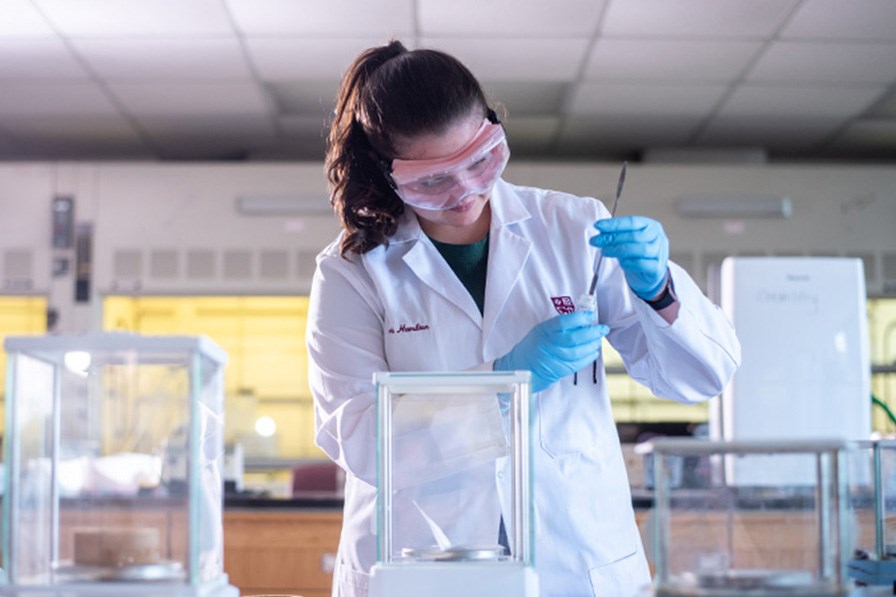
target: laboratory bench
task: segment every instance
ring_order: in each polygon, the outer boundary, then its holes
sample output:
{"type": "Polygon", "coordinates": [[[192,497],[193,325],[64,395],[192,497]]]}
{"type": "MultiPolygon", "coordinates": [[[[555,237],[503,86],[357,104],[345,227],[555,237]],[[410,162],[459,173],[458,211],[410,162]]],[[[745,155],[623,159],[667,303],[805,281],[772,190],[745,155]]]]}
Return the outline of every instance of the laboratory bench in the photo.
{"type": "Polygon", "coordinates": [[[232,584],[238,587],[242,595],[263,594],[299,594],[305,597],[327,597],[331,595],[332,575],[342,522],[341,500],[339,506],[309,505],[307,500],[284,499],[280,500],[257,500],[253,503],[244,502],[238,506],[227,503],[224,512],[224,568],[232,584]]]}
{"type": "MultiPolygon", "coordinates": [[[[300,595],[304,597],[329,597],[331,593],[332,573],[342,522],[342,497],[319,495],[286,499],[273,499],[244,496],[225,496],[223,516],[224,546],[224,570],[229,576],[231,584],[239,588],[241,595],[271,594],[300,595]]],[[[73,557],[75,529],[87,527],[137,527],[157,529],[161,546],[167,546],[167,557],[180,561],[186,561],[187,497],[141,496],[138,500],[107,497],[84,500],[64,498],[60,500],[60,557],[65,560],[73,557]]]]}
{"type": "MultiPolygon", "coordinates": [[[[342,523],[342,500],[340,496],[322,495],[276,499],[247,495],[226,495],[223,516],[224,538],[224,568],[234,586],[238,587],[242,595],[268,594],[297,594],[306,597],[330,597],[332,574],[342,523]]],[[[807,531],[817,524],[814,510],[783,501],[772,509],[740,509],[734,519],[725,510],[693,511],[677,514],[670,539],[672,544],[711,547],[719,537],[731,537],[736,557],[754,567],[780,566],[784,563],[795,568],[810,566],[813,556],[807,531]]],[[[94,518],[101,517],[104,524],[139,524],[158,528],[169,536],[182,530],[185,520],[181,512],[172,512],[169,501],[176,498],[149,498],[138,509],[116,511],[115,500],[109,500],[104,509],[95,510],[62,500],[61,529],[95,523],[94,518]]],[[[648,490],[634,487],[632,494],[635,515],[645,546],[649,546],[651,538],[652,498],[648,490]]],[[[874,518],[867,512],[859,516],[860,535],[868,538],[874,518]]]]}

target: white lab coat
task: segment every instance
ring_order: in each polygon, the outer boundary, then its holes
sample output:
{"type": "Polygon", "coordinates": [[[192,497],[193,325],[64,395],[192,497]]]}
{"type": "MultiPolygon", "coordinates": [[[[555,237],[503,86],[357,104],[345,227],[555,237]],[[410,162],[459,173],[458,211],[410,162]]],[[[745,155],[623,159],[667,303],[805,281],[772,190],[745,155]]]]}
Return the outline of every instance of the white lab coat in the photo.
{"type": "MultiPolygon", "coordinates": [[[[346,471],[344,522],[334,575],[334,597],[366,597],[369,571],[375,561],[375,396],[371,376],[374,371],[415,371],[490,370],[494,360],[508,352],[535,325],[559,313],[552,298],[570,297],[573,302],[588,290],[596,251],[588,243],[594,220],[610,216],[602,202],[558,192],[515,186],[500,179],[492,192],[490,241],[484,314],[421,229],[413,213],[408,209],[390,243],[361,256],[340,257],[337,241],[319,254],[311,294],[307,333],[310,362],[309,380],[315,403],[316,443],[346,471]]],[[[628,482],[600,358],[595,384],[591,365],[534,396],[535,446],[534,452],[535,556],[542,596],[628,597],[651,580],[631,505],[628,482]]],[[[630,375],[658,396],[688,403],[718,396],[740,362],[740,348],[731,325],[680,267],[670,263],[671,276],[681,307],[676,321],[670,325],[631,292],[616,259],[604,260],[598,284],[598,318],[610,327],[609,341],[620,354],[630,375]]],[[[480,504],[476,511],[463,502],[483,494],[459,488],[446,505],[447,518],[474,511],[488,512],[494,522],[496,504],[480,504]]],[[[493,527],[486,524],[491,541],[495,542],[493,527]]]]}

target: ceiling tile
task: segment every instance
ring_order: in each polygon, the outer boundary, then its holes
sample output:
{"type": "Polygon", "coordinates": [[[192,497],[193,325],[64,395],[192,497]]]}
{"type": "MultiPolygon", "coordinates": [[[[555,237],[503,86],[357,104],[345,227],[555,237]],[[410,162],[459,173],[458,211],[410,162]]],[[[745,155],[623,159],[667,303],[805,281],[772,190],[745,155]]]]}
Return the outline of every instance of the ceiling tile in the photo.
{"type": "Polygon", "coordinates": [[[585,78],[590,80],[647,81],[675,81],[726,82],[736,79],[744,70],[763,45],[757,41],[738,41],[716,40],[709,41],[632,39],[604,39],[597,40],[593,48],[584,73],[585,78]]]}
{"type": "Polygon", "coordinates": [[[59,80],[86,80],[89,76],[62,41],[58,38],[26,39],[12,40],[0,37],[0,79],[59,80]]]}
{"type": "Polygon", "coordinates": [[[677,0],[673,3],[666,0],[626,0],[610,4],[602,26],[602,33],[609,36],[690,37],[706,37],[724,39],[735,37],[760,37],[774,34],[800,0],[677,0]]]}
{"type": "Polygon", "coordinates": [[[781,32],[782,38],[816,38],[864,40],[896,40],[896,3],[891,0],[850,0],[846,2],[842,0],[805,0],[781,32]]]}
{"type": "Polygon", "coordinates": [[[166,159],[243,159],[255,150],[276,146],[277,134],[272,121],[267,117],[255,115],[179,116],[139,116],[138,122],[162,157],[166,159]]]}
{"type": "Polygon", "coordinates": [[[772,44],[756,63],[746,77],[747,81],[814,82],[875,83],[889,83],[896,80],[896,43],[861,43],[777,42],[772,44]]]}
{"type": "Polygon", "coordinates": [[[549,151],[555,140],[560,124],[559,117],[530,117],[518,116],[516,117],[509,117],[504,121],[508,142],[511,152],[511,156],[522,157],[544,155],[549,151]]]}
{"type": "Polygon", "coordinates": [[[139,137],[137,132],[126,119],[118,115],[94,116],[44,115],[32,115],[28,116],[4,117],[0,121],[0,127],[14,136],[48,140],[57,139],[87,140],[91,139],[104,140],[117,140],[136,141],[139,137]]]}
{"type": "Polygon", "coordinates": [[[868,116],[875,117],[889,117],[896,118],[896,89],[892,89],[881,98],[877,102],[868,112],[868,116]]]}
{"type": "Polygon", "coordinates": [[[82,160],[86,159],[110,161],[122,160],[133,161],[146,161],[158,159],[156,152],[139,142],[125,142],[91,139],[62,141],[58,140],[48,140],[30,139],[23,146],[17,157],[34,160],[82,160]]]}
{"type": "Polygon", "coordinates": [[[837,117],[846,118],[859,114],[868,107],[881,96],[883,88],[875,86],[854,85],[846,86],[797,86],[745,84],[738,87],[724,103],[718,113],[723,116],[756,115],[806,117],[837,117]]]}
{"type": "Polygon", "coordinates": [[[548,2],[541,0],[492,0],[485,2],[478,0],[418,0],[418,15],[421,34],[427,36],[485,35],[494,34],[505,36],[510,32],[515,36],[555,37],[560,36],[587,36],[594,33],[605,5],[605,0],[555,0],[548,2]]]}
{"type": "Polygon", "coordinates": [[[315,117],[331,114],[335,106],[338,82],[334,81],[322,82],[311,81],[305,82],[299,82],[268,84],[268,88],[278,108],[278,113],[286,115],[309,115],[315,117]]]}
{"type": "Polygon", "coordinates": [[[492,81],[481,81],[483,88],[490,102],[494,106],[503,107],[511,117],[527,116],[556,115],[561,110],[568,88],[568,84],[553,82],[492,81]]]}
{"type": "Polygon", "coordinates": [[[27,0],[3,0],[0,4],[0,38],[47,37],[55,36],[56,32],[48,24],[37,9],[27,0]]]}
{"type": "Polygon", "coordinates": [[[655,115],[632,115],[605,117],[589,117],[575,116],[567,118],[562,126],[557,149],[559,154],[568,154],[585,152],[600,155],[626,155],[652,147],[684,146],[700,124],[700,116],[680,116],[673,119],[655,115]]]}
{"type": "Polygon", "coordinates": [[[242,139],[255,142],[266,142],[275,140],[276,132],[270,118],[255,115],[239,116],[234,115],[220,116],[193,116],[187,117],[163,115],[159,116],[143,116],[136,119],[145,133],[155,140],[174,140],[197,139],[205,141],[217,139],[242,139]]]}
{"type": "Polygon", "coordinates": [[[728,87],[722,85],[700,84],[686,85],[664,84],[610,83],[589,83],[581,83],[573,93],[570,109],[570,114],[583,115],[593,114],[616,115],[629,115],[700,116],[709,113],[722,97],[728,87]]]}
{"type": "Polygon", "coordinates": [[[238,139],[224,139],[206,140],[199,138],[187,138],[189,139],[174,140],[155,142],[154,149],[159,159],[165,160],[196,161],[246,161],[260,148],[253,144],[244,142],[238,139]]]}
{"type": "Polygon", "coordinates": [[[843,131],[841,135],[830,145],[828,149],[839,150],[848,150],[870,158],[876,157],[883,158],[896,156],[896,119],[863,119],[857,121],[843,131]]]}
{"type": "Polygon", "coordinates": [[[97,84],[82,82],[15,82],[0,84],[0,114],[29,115],[67,114],[75,117],[117,114],[118,110],[97,84]]]}
{"type": "Polygon", "coordinates": [[[21,144],[14,139],[2,130],[2,121],[0,121],[0,157],[6,158],[7,157],[13,157],[22,150],[21,144]]]}
{"type": "Polygon", "coordinates": [[[384,43],[394,36],[399,37],[411,35],[414,31],[413,0],[378,0],[374,2],[367,0],[304,0],[300,3],[293,0],[225,0],[238,30],[247,36],[290,35],[309,35],[315,37],[329,35],[347,36],[372,34],[379,36],[380,43],[384,43]]]}
{"type": "Polygon", "coordinates": [[[131,114],[140,116],[151,115],[180,115],[186,117],[202,117],[208,115],[232,114],[237,115],[262,115],[267,113],[268,109],[267,101],[262,91],[255,84],[247,82],[226,82],[176,83],[172,82],[130,83],[113,82],[109,84],[109,88],[131,114]]]}
{"type": "Polygon", "coordinates": [[[272,39],[260,38],[247,38],[246,43],[249,54],[260,78],[271,81],[297,79],[338,80],[360,52],[369,48],[382,45],[389,40],[370,38],[350,38],[315,39],[281,38],[272,39]]]}
{"type": "Polygon", "coordinates": [[[68,0],[33,0],[55,27],[65,35],[75,37],[107,37],[156,36],[164,37],[181,36],[226,35],[234,33],[227,12],[219,0],[79,0],[75,2],[68,0]]]}
{"type": "Polygon", "coordinates": [[[152,79],[163,80],[188,79],[196,80],[219,79],[247,79],[251,77],[251,72],[237,38],[202,38],[188,39],[180,38],[158,39],[75,39],[72,44],[99,77],[114,80],[139,80],[152,79]]]}
{"type": "Polygon", "coordinates": [[[73,158],[86,155],[108,159],[124,158],[151,157],[151,152],[137,132],[126,120],[117,115],[76,117],[53,115],[33,115],[24,117],[0,118],[0,126],[18,139],[23,139],[22,148],[25,153],[34,153],[51,158],[73,158]]]}
{"type": "Polygon", "coordinates": [[[283,149],[289,154],[298,158],[307,159],[322,160],[326,151],[326,140],[329,124],[327,118],[306,116],[286,116],[278,120],[279,128],[283,142],[283,149]]]}
{"type": "Polygon", "coordinates": [[[328,129],[329,123],[327,119],[316,116],[306,116],[291,115],[278,118],[278,123],[280,131],[285,137],[294,139],[300,137],[311,136],[317,140],[325,139],[328,129]]]}
{"type": "Polygon", "coordinates": [[[479,80],[502,81],[566,81],[575,79],[582,63],[588,43],[588,39],[540,39],[426,38],[421,41],[421,46],[445,51],[461,60],[479,80]]]}
{"type": "Polygon", "coordinates": [[[824,117],[817,118],[792,116],[788,117],[760,116],[722,116],[713,119],[701,133],[696,142],[701,145],[726,146],[751,145],[776,150],[809,149],[824,141],[844,123],[844,119],[824,117]]]}

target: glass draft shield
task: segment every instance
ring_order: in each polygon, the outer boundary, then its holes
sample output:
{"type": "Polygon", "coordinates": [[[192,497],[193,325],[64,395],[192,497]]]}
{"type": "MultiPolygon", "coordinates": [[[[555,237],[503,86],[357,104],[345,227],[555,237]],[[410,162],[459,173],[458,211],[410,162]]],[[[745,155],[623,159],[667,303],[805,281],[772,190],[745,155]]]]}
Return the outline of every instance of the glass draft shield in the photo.
{"type": "Polygon", "coordinates": [[[227,354],[206,338],[109,333],[74,336],[21,337],[7,338],[6,437],[2,543],[1,594],[130,595],[231,595],[211,591],[228,587],[223,568],[222,496],[223,432],[223,370],[227,354]]]}
{"type": "Polygon", "coordinates": [[[498,179],[506,166],[510,154],[503,127],[486,119],[471,141],[464,147],[450,156],[431,160],[393,160],[391,166],[391,181],[397,193],[405,203],[418,208],[432,210],[449,210],[459,205],[467,196],[486,194],[498,179]]]}
{"type": "Polygon", "coordinates": [[[377,391],[377,509],[378,564],[413,565],[417,563],[487,561],[534,565],[531,485],[530,372],[453,373],[378,373],[373,376],[377,391]]]}
{"type": "Polygon", "coordinates": [[[850,519],[848,486],[850,461],[854,458],[855,444],[835,441],[756,441],[724,442],[670,439],[657,441],[646,446],[646,452],[652,455],[655,505],[651,548],[656,595],[713,597],[739,595],[832,597],[846,595],[850,589],[843,555],[852,553],[853,529],[850,519]],[[773,473],[787,471],[786,477],[773,473]]]}
{"type": "Polygon", "coordinates": [[[876,587],[889,592],[896,583],[896,439],[877,439],[879,440],[858,442],[857,456],[851,460],[850,501],[852,518],[855,523],[853,534],[855,542],[848,565],[848,575],[860,585],[876,587]]]}

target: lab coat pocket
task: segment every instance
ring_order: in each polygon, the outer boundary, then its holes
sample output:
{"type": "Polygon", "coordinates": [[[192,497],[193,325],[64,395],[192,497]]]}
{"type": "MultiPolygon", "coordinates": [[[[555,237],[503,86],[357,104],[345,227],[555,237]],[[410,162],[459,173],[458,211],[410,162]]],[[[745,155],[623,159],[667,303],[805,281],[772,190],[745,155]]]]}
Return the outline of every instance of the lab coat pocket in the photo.
{"type": "Polygon", "coordinates": [[[369,588],[370,575],[364,572],[355,570],[349,565],[341,561],[335,568],[333,580],[334,589],[333,593],[334,597],[367,597],[369,588]]]}
{"type": "Polygon", "coordinates": [[[636,548],[634,551],[616,560],[591,569],[589,574],[594,597],[636,597],[650,582],[650,575],[646,560],[641,550],[636,548]]]}
{"type": "MultiPolygon", "coordinates": [[[[581,454],[594,454],[600,449],[603,435],[601,428],[601,416],[598,392],[591,383],[591,372],[588,366],[587,390],[572,384],[572,376],[557,383],[553,387],[537,396],[539,418],[540,442],[545,452],[555,458],[581,454]]],[[[579,373],[579,378],[583,380],[585,369],[579,373]]]]}

